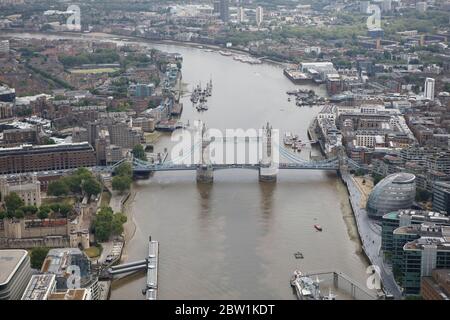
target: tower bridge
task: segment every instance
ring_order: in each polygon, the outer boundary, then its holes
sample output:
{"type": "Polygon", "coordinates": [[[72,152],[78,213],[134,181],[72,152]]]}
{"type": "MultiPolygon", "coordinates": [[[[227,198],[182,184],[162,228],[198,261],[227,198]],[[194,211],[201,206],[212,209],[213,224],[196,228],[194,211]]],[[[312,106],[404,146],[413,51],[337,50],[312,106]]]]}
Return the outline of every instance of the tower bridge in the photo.
{"type": "Polygon", "coordinates": [[[319,170],[336,171],[350,168],[355,169],[362,168],[359,164],[345,156],[343,151],[339,152],[338,156],[318,161],[310,161],[300,158],[282,146],[278,145],[278,141],[273,141],[272,128],[268,122],[262,131],[262,137],[230,137],[224,138],[212,137],[208,137],[205,123],[201,129],[200,142],[191,147],[190,153],[162,163],[151,163],[132,157],[122,160],[106,169],[111,172],[124,162],[128,162],[132,164],[134,174],[143,176],[147,176],[154,172],[165,171],[178,171],[195,170],[197,175],[197,181],[207,183],[213,181],[213,172],[217,170],[232,169],[245,169],[258,170],[259,178],[260,181],[276,181],[278,170],[319,170]],[[234,142],[243,141],[247,142],[255,140],[261,144],[262,154],[259,161],[255,163],[216,163],[211,160],[210,155],[210,147],[212,143],[220,140],[228,142],[234,142]],[[182,163],[194,153],[196,148],[201,146],[199,163],[182,163]],[[282,162],[277,158],[283,158],[288,162],[282,162]],[[278,151],[277,157],[274,157],[275,151],[278,151]],[[274,145],[279,148],[274,150],[274,145]]]}

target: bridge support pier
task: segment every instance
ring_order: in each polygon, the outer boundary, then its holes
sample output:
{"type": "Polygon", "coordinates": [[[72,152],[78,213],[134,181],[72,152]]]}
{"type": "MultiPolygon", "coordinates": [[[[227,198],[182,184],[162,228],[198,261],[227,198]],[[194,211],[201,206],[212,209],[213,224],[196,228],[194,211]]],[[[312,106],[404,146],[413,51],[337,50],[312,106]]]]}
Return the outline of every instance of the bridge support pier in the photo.
{"type": "Polygon", "coordinates": [[[210,166],[204,165],[197,168],[196,173],[196,178],[198,183],[212,183],[213,181],[213,168],[210,166]]]}
{"type": "Polygon", "coordinates": [[[277,168],[271,167],[273,166],[268,167],[264,167],[262,165],[259,169],[259,181],[264,182],[276,182],[277,178],[277,168]]]}

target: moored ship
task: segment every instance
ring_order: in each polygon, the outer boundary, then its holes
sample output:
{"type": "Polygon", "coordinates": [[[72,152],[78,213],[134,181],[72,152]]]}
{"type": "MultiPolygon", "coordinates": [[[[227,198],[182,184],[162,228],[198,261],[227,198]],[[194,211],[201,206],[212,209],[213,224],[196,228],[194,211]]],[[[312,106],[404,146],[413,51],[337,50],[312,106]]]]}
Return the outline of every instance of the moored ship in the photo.
{"type": "Polygon", "coordinates": [[[293,276],[291,280],[291,286],[293,286],[296,292],[297,296],[299,300],[323,300],[323,296],[321,294],[319,287],[319,281],[314,281],[308,276],[303,275],[299,270],[295,270],[293,276]]]}

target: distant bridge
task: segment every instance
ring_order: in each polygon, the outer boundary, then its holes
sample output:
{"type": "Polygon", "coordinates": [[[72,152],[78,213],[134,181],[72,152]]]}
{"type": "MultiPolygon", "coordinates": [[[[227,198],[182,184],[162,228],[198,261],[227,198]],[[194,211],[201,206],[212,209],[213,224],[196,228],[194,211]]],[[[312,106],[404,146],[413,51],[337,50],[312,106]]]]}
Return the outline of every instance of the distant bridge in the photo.
{"type": "Polygon", "coordinates": [[[318,161],[309,161],[301,158],[285,148],[277,145],[280,157],[288,161],[277,163],[273,158],[273,150],[271,138],[272,133],[272,129],[268,123],[264,129],[264,137],[242,138],[221,138],[225,141],[232,141],[236,142],[242,140],[249,141],[262,139],[262,159],[256,163],[215,163],[210,160],[207,148],[216,138],[205,140],[205,134],[206,128],[203,124],[202,141],[191,147],[190,153],[186,154],[174,159],[160,163],[152,163],[138,159],[133,157],[124,159],[111,166],[103,169],[113,172],[120,165],[125,162],[131,163],[133,168],[133,173],[137,175],[149,175],[150,173],[164,171],[180,171],[195,170],[199,181],[209,182],[213,180],[213,171],[228,169],[250,169],[259,171],[260,180],[276,180],[277,170],[320,170],[335,171],[339,170],[344,166],[354,168],[360,168],[359,164],[345,156],[340,156],[318,161]],[[201,144],[201,162],[192,164],[184,162],[191,157],[197,147],[199,149],[201,144]]]}

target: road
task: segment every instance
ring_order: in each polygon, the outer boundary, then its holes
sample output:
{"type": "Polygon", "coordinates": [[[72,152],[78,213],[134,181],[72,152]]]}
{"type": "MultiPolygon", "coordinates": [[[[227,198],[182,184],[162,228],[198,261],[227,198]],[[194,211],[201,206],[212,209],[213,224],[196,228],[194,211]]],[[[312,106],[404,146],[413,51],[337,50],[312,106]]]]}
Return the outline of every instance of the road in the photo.
{"type": "Polygon", "coordinates": [[[395,299],[401,299],[402,293],[396,282],[395,282],[392,270],[389,266],[384,263],[382,255],[380,255],[381,245],[381,226],[368,217],[368,215],[365,209],[360,207],[361,201],[362,193],[352,178],[349,174],[343,174],[343,179],[346,181],[348,190],[350,195],[350,199],[353,209],[359,234],[362,241],[362,246],[364,251],[371,262],[372,265],[380,267],[379,268],[380,275],[385,291],[393,295],[395,299]]]}

